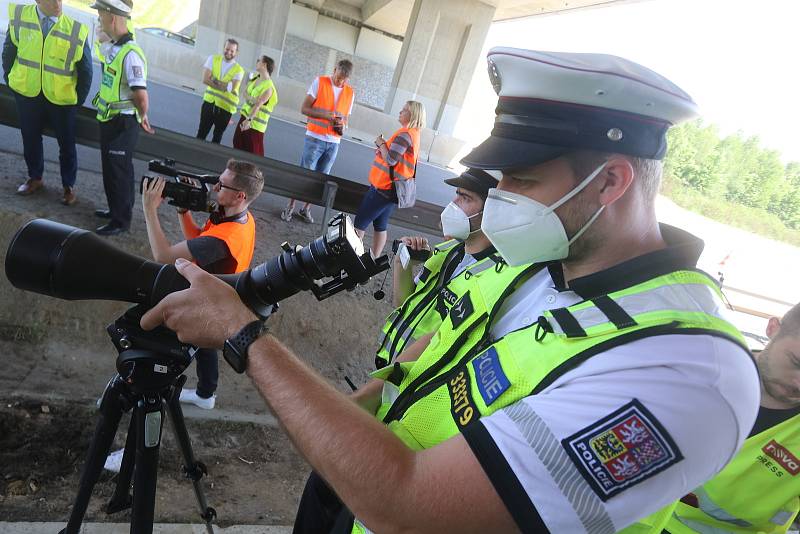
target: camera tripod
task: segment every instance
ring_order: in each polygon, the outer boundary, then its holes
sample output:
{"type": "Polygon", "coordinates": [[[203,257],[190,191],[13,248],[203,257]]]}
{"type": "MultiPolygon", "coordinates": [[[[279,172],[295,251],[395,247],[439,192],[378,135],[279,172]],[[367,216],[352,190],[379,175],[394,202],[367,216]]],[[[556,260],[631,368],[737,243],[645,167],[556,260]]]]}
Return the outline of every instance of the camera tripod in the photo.
{"type": "Polygon", "coordinates": [[[184,461],[183,472],[192,481],[197,502],[208,533],[213,534],[212,522],[217,512],[207,504],[200,480],[207,472],[205,465],[195,460],[179,400],[180,391],[186,380],[182,374],[191,361],[192,346],[179,343],[174,333],[161,327],[149,332],[140,330],[139,321],[144,309],[136,305],[106,329],[119,353],[116,363],[118,373],[108,382],[100,404],[100,417],[91,442],[79,485],[78,491],[67,526],[59,534],[78,534],[94,487],[100,476],[124,412],[133,410],[115,491],[106,508],[109,514],[132,507],[130,534],[152,534],[158,464],[164,411],[168,411],[184,461]],[[133,479],[133,496],[129,494],[133,479]]]}

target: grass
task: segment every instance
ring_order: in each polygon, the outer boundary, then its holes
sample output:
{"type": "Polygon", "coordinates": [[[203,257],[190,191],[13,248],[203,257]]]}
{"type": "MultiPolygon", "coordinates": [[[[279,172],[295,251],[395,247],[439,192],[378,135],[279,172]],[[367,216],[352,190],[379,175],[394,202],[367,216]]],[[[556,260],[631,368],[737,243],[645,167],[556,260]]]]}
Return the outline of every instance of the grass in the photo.
{"type": "MultiPolygon", "coordinates": [[[[200,0],[135,0],[132,20],[135,27],[158,27],[178,32],[197,20],[200,6],[200,0]]],[[[94,0],[65,0],[63,4],[88,12],[96,12],[90,6],[94,0]]]]}
{"type": "Polygon", "coordinates": [[[796,246],[800,246],[800,230],[796,230],[786,227],[777,216],[762,209],[752,208],[721,199],[711,198],[698,191],[685,187],[672,180],[665,178],[661,193],[669,198],[679,206],[725,224],[746,230],[759,235],[796,246]]]}

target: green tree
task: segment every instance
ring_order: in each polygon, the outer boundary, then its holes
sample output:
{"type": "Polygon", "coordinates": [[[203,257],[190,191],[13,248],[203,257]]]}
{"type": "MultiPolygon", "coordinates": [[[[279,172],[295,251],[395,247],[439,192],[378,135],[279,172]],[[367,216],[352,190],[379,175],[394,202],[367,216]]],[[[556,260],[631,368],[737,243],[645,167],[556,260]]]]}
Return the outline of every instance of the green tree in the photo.
{"type": "Polygon", "coordinates": [[[712,125],[704,125],[699,119],[673,128],[668,133],[668,144],[669,148],[665,161],[665,173],[668,177],[682,185],[703,192],[710,191],[716,189],[719,183],[719,176],[716,172],[718,161],[717,147],[719,143],[719,138],[716,126],[712,125]]]}

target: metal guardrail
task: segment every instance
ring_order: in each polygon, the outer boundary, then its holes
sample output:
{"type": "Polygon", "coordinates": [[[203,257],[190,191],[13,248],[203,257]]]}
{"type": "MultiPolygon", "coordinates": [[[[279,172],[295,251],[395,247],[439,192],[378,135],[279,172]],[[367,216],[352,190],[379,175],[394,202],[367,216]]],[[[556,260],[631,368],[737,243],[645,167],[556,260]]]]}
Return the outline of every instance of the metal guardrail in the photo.
{"type": "MultiPolygon", "coordinates": [[[[162,128],[156,128],[156,135],[140,134],[135,151],[135,159],[147,160],[168,157],[175,160],[178,167],[201,173],[214,173],[223,169],[228,159],[234,158],[251,162],[259,166],[265,174],[265,191],[282,196],[315,203],[324,207],[323,226],[327,220],[331,209],[355,214],[368,186],[339,177],[305,169],[296,165],[207,142],[162,128]]],[[[438,235],[442,207],[431,203],[418,200],[414,208],[396,209],[391,219],[392,223],[410,229],[438,235]]],[[[78,110],[76,121],[76,139],[79,144],[99,148],[99,130],[93,109],[84,107],[78,110]]],[[[13,93],[7,86],[0,84],[0,124],[18,128],[19,122],[13,93]]],[[[44,132],[51,137],[55,134],[50,128],[44,132]]],[[[254,202],[257,207],[264,199],[254,202]]]]}

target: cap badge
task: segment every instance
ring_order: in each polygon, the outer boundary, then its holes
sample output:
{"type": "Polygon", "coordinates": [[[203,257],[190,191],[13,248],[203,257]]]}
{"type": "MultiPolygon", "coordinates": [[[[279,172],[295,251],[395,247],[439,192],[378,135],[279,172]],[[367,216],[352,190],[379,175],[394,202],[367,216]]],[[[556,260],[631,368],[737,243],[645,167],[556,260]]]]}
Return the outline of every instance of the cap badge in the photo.
{"type": "Polygon", "coordinates": [[[621,129],[617,128],[612,128],[607,131],[607,137],[612,141],[617,142],[622,140],[623,138],[623,133],[621,129]]]}
{"type": "Polygon", "coordinates": [[[501,78],[498,70],[496,65],[493,60],[489,59],[488,62],[488,72],[491,84],[498,95],[501,89],[501,78]]]}

